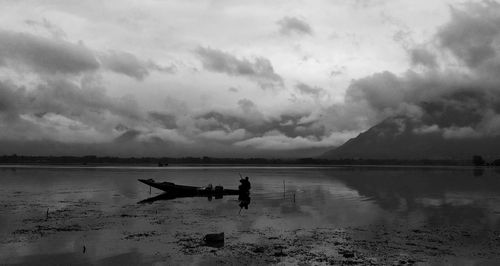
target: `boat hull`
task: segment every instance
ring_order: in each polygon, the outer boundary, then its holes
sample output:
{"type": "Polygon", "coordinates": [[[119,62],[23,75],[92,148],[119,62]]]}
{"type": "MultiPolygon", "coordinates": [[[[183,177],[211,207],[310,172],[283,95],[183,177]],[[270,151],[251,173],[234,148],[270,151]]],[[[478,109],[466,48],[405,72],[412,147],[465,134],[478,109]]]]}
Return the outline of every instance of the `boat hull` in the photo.
{"type": "Polygon", "coordinates": [[[214,189],[207,187],[199,187],[191,186],[179,185],[169,182],[156,182],[151,179],[145,180],[147,179],[138,179],[138,181],[150,186],[166,192],[172,195],[183,196],[206,196],[229,195],[239,195],[239,190],[231,189],[214,189]]]}

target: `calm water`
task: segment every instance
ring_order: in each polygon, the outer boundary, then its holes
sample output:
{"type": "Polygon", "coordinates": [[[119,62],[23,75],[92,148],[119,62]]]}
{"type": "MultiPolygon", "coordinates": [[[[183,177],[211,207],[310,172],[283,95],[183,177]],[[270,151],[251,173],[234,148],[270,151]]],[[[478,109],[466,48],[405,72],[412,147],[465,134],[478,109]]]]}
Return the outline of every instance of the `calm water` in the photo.
{"type": "Polygon", "coordinates": [[[160,244],[176,246],[175,238],[183,233],[226,232],[238,238],[239,234],[253,230],[292,230],[297,228],[402,226],[409,229],[425,225],[439,227],[461,226],[475,231],[488,230],[500,230],[500,174],[493,169],[477,170],[470,168],[448,167],[421,168],[399,167],[321,168],[217,167],[120,168],[0,167],[0,261],[11,263],[32,263],[55,255],[59,261],[76,259],[72,254],[81,253],[81,246],[88,242],[86,254],[91,254],[90,262],[104,261],[108,258],[141,259],[161,250],[154,250],[160,244]],[[137,178],[152,178],[156,180],[199,186],[211,183],[229,188],[237,188],[239,173],[249,177],[252,184],[252,201],[248,210],[244,210],[238,215],[239,208],[235,196],[210,201],[206,198],[182,198],[166,201],[157,201],[150,204],[137,204],[137,202],[161,193],[138,182],[137,178]],[[48,208],[56,226],[38,232],[35,227],[45,219],[48,208]],[[162,236],[152,239],[138,237],[140,232],[156,231],[159,225],[166,232],[162,236]]]}

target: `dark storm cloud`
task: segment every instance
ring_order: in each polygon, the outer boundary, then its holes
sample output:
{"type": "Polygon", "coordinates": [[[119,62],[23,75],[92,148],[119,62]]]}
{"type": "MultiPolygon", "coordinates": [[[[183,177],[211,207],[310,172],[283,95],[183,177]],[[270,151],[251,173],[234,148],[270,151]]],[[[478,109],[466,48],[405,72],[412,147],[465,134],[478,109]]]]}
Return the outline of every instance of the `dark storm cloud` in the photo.
{"type": "Polygon", "coordinates": [[[470,67],[476,67],[488,60],[497,56],[498,48],[498,35],[500,31],[500,15],[499,17],[500,4],[493,1],[484,1],[480,4],[475,4],[471,3],[465,4],[465,9],[451,8],[451,21],[442,27],[438,34],[438,40],[442,46],[448,49],[458,58],[464,61],[470,67]]]}
{"type": "Polygon", "coordinates": [[[117,51],[111,51],[101,54],[99,57],[102,63],[103,67],[111,70],[117,73],[123,74],[134,78],[138,80],[142,80],[149,75],[151,70],[161,71],[169,73],[175,73],[175,66],[164,67],[157,64],[151,61],[146,61],[138,59],[135,55],[127,52],[117,51]]]}
{"type": "Polygon", "coordinates": [[[318,97],[325,93],[325,92],[322,88],[318,87],[313,87],[308,85],[304,83],[299,83],[294,87],[302,94],[307,95],[311,95],[315,97],[318,97]]]}
{"type": "Polygon", "coordinates": [[[240,59],[228,53],[216,49],[199,47],[196,52],[200,57],[204,68],[210,71],[222,73],[232,76],[242,76],[247,78],[256,82],[264,88],[272,88],[276,86],[282,86],[282,78],[274,72],[274,69],[271,63],[268,59],[261,57],[257,57],[252,60],[244,58],[240,59]]]}
{"type": "Polygon", "coordinates": [[[238,101],[239,108],[240,107],[245,113],[254,113],[259,112],[254,102],[248,99],[242,99],[238,101]]]}
{"type": "Polygon", "coordinates": [[[396,108],[407,97],[404,85],[405,81],[391,72],[386,71],[381,73],[377,73],[370,76],[353,81],[348,89],[346,93],[346,102],[350,104],[362,103],[365,102],[374,109],[380,112],[387,108],[392,109],[396,108]]]}
{"type": "Polygon", "coordinates": [[[125,97],[119,98],[113,98],[107,95],[102,87],[98,87],[91,77],[86,77],[79,83],[61,78],[42,81],[34,88],[29,89],[5,82],[0,82],[0,138],[14,140],[56,140],[61,142],[72,143],[101,142],[114,134],[117,124],[122,123],[134,125],[140,124],[144,116],[138,109],[134,99],[125,97]]]}
{"type": "Polygon", "coordinates": [[[18,118],[18,110],[20,103],[21,96],[24,92],[24,88],[16,88],[14,85],[7,82],[0,82],[0,118],[8,119],[9,120],[18,118]]]}
{"type": "MultiPolygon", "coordinates": [[[[28,68],[35,72],[43,74],[81,74],[87,72],[96,71],[103,68],[141,80],[145,78],[152,71],[160,71],[170,73],[175,72],[175,66],[171,65],[166,67],[161,66],[150,60],[141,60],[131,53],[118,51],[111,51],[104,53],[97,53],[82,44],[76,44],[59,39],[52,39],[41,37],[26,33],[20,33],[8,31],[0,31],[0,65],[17,68],[28,68]]],[[[48,28],[51,24],[46,25],[47,21],[44,25],[48,28]]]]}
{"type": "Polygon", "coordinates": [[[16,66],[20,65],[29,67],[38,72],[51,74],[60,73],[77,73],[99,69],[99,64],[93,52],[85,46],[60,40],[53,40],[25,33],[19,33],[7,31],[0,31],[0,56],[3,60],[0,63],[7,64],[10,66],[16,66]]]}
{"type": "Polygon", "coordinates": [[[440,63],[435,56],[427,50],[418,47],[410,51],[412,58],[412,63],[424,66],[424,70],[418,72],[409,70],[400,76],[386,71],[353,81],[346,92],[346,104],[353,108],[365,109],[367,119],[373,123],[392,116],[403,115],[411,118],[421,128],[414,130],[420,134],[440,132],[445,138],[458,138],[487,136],[500,134],[500,79],[496,70],[500,69],[500,57],[498,56],[500,39],[500,4],[488,1],[477,4],[466,4],[463,9],[452,9],[451,21],[439,30],[435,37],[438,41],[436,49],[451,53],[454,57],[450,63],[443,57],[440,63]],[[456,59],[465,64],[460,68],[452,67],[456,59]]]}
{"type": "Polygon", "coordinates": [[[309,116],[309,113],[298,113],[290,112],[281,114],[277,116],[265,117],[253,102],[247,99],[243,99],[238,102],[240,110],[212,111],[194,117],[196,128],[203,132],[212,131],[222,131],[228,133],[234,132],[238,130],[244,130],[246,138],[257,137],[268,134],[278,135],[285,138],[307,137],[319,138],[325,136],[325,127],[313,125],[313,121],[304,121],[304,118],[309,116]]]}
{"type": "Polygon", "coordinates": [[[312,35],[312,29],[310,25],[304,21],[298,18],[294,17],[285,17],[280,20],[276,22],[280,26],[279,30],[281,34],[288,35],[295,33],[298,34],[312,35]]]}
{"type": "Polygon", "coordinates": [[[165,155],[165,148],[169,147],[168,154],[174,156],[177,151],[187,152],[196,148],[192,141],[181,135],[190,133],[176,130],[176,116],[159,112],[143,113],[133,98],[129,97],[114,98],[107,95],[104,88],[100,87],[99,79],[95,80],[89,77],[78,83],[62,78],[43,81],[35,88],[29,90],[6,82],[0,82],[0,139],[8,144],[3,146],[4,151],[22,152],[26,154],[87,154],[93,151],[104,154],[128,156],[133,155],[165,155]],[[33,143],[29,148],[19,147],[23,143],[33,143]],[[47,148],[43,150],[36,149],[43,146],[47,148]],[[48,142],[52,145],[42,145],[48,142]]]}
{"type": "Polygon", "coordinates": [[[115,142],[120,143],[128,142],[136,140],[137,138],[141,133],[141,132],[137,130],[131,129],[132,130],[128,130],[122,134],[114,140],[115,142]]]}
{"type": "Polygon", "coordinates": [[[75,117],[87,114],[102,114],[107,112],[117,115],[137,119],[142,116],[137,110],[138,108],[137,103],[131,98],[124,97],[115,99],[106,94],[104,88],[94,85],[92,80],[84,80],[80,83],[76,83],[63,79],[57,79],[48,81],[39,85],[38,89],[28,93],[27,96],[31,102],[30,109],[37,112],[51,112],[75,117]]]}
{"type": "Polygon", "coordinates": [[[208,131],[223,130],[221,131],[231,132],[240,129],[253,133],[261,132],[267,130],[266,121],[262,118],[252,119],[241,114],[236,114],[228,112],[227,113],[219,111],[210,111],[195,117],[195,124],[196,128],[203,132],[208,131]]]}
{"type": "Polygon", "coordinates": [[[488,92],[483,90],[457,89],[457,90],[443,95],[443,97],[430,101],[424,101],[419,104],[425,112],[425,117],[421,118],[427,120],[426,123],[434,123],[442,127],[468,127],[466,126],[476,127],[478,122],[483,118],[485,112],[489,111],[498,112],[500,100],[499,98],[500,94],[494,95],[494,91],[488,92]]]}
{"type": "Polygon", "coordinates": [[[156,112],[149,112],[149,116],[154,120],[152,121],[156,121],[160,123],[162,127],[169,129],[173,129],[177,127],[175,115],[166,113],[156,112]]]}
{"type": "Polygon", "coordinates": [[[432,68],[437,66],[437,60],[436,56],[426,49],[424,48],[414,48],[409,51],[412,65],[421,65],[425,67],[429,67],[432,68]]]}
{"type": "Polygon", "coordinates": [[[402,75],[398,75],[388,72],[377,73],[371,76],[356,80],[350,86],[346,94],[346,101],[352,104],[365,105],[369,108],[377,113],[385,116],[403,113],[409,115],[422,116],[421,112],[430,110],[434,105],[434,109],[443,111],[450,110],[451,106],[456,106],[458,110],[463,110],[465,112],[471,109],[468,106],[478,107],[488,102],[483,102],[487,97],[491,97],[488,101],[497,99],[493,96],[495,91],[488,88],[478,79],[473,80],[470,76],[454,72],[430,72],[420,73],[409,71],[402,75]]]}

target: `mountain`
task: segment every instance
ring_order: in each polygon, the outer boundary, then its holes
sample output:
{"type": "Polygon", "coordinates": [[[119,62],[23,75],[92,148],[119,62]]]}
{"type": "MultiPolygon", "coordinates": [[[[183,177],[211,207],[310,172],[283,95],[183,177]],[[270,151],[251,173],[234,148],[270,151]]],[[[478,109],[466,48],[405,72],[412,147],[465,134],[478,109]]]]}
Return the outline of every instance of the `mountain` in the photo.
{"type": "Polygon", "coordinates": [[[376,125],[340,146],[323,154],[321,158],[332,159],[347,158],[370,159],[471,159],[473,155],[480,155],[489,159],[493,159],[500,158],[500,136],[484,137],[444,137],[443,131],[436,126],[423,126],[421,122],[417,122],[408,117],[401,116],[389,118],[376,125]]]}

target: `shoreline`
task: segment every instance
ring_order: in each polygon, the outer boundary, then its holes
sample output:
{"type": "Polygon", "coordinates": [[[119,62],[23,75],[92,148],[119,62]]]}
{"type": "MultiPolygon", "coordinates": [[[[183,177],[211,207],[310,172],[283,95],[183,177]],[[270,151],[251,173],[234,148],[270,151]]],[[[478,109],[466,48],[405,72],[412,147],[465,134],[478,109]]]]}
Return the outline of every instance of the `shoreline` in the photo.
{"type": "MultiPolygon", "coordinates": [[[[61,165],[106,166],[110,165],[129,166],[155,166],[159,167],[182,166],[242,166],[246,165],[253,166],[290,166],[294,165],[301,166],[403,166],[474,166],[472,159],[418,159],[414,158],[410,159],[396,159],[392,158],[378,159],[348,158],[329,159],[317,157],[297,158],[245,158],[201,157],[110,157],[106,156],[100,157],[94,155],[84,156],[26,156],[13,154],[0,156],[0,165],[61,165]]],[[[493,164],[482,163],[485,166],[493,166],[493,164]]]]}
{"type": "Polygon", "coordinates": [[[0,168],[83,168],[97,168],[101,169],[110,168],[139,169],[174,169],[197,168],[290,168],[294,169],[307,168],[343,168],[388,169],[425,168],[423,169],[449,168],[458,169],[456,168],[469,169],[500,169],[498,166],[482,166],[466,165],[456,164],[458,165],[442,164],[429,165],[423,164],[333,164],[329,165],[325,164],[259,164],[227,164],[223,163],[217,164],[196,164],[192,163],[178,164],[171,164],[167,166],[159,166],[152,164],[115,164],[111,163],[89,164],[67,163],[0,163],[0,168]]]}

